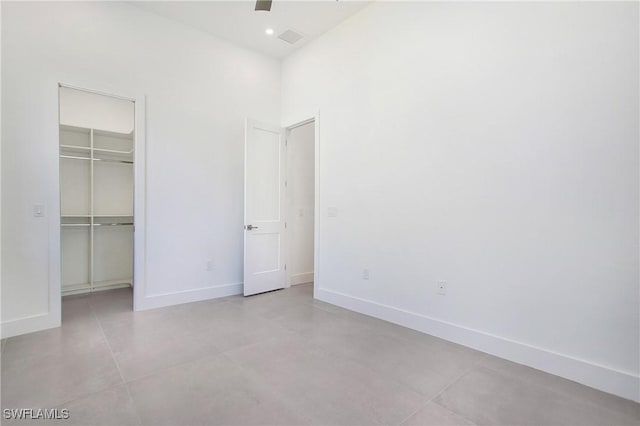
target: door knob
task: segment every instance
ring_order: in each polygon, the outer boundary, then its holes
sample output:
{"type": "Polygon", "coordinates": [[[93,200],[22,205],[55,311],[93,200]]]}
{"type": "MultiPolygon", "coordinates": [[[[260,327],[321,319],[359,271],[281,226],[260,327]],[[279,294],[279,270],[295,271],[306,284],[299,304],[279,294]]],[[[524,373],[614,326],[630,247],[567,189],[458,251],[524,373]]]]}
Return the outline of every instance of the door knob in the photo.
{"type": "Polygon", "coordinates": [[[251,225],[247,225],[246,224],[245,229],[250,230],[254,229],[258,229],[258,227],[256,226],[251,225]]]}

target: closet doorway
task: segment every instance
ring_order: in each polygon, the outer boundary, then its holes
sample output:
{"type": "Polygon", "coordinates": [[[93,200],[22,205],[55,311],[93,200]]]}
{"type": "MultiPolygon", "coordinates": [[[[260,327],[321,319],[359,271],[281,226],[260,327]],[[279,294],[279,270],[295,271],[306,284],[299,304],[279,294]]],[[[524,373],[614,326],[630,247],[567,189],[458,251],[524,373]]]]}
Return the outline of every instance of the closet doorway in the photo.
{"type": "Polygon", "coordinates": [[[286,231],[287,246],[286,273],[287,286],[310,283],[314,283],[314,257],[315,247],[314,243],[315,223],[315,120],[309,120],[287,128],[286,135],[286,231]]]}
{"type": "Polygon", "coordinates": [[[136,161],[136,110],[135,100],[59,85],[60,219],[61,281],[61,295],[65,296],[118,289],[131,295],[131,305],[133,310],[134,264],[134,232],[136,224],[134,209],[137,193],[135,173],[136,161]]]}

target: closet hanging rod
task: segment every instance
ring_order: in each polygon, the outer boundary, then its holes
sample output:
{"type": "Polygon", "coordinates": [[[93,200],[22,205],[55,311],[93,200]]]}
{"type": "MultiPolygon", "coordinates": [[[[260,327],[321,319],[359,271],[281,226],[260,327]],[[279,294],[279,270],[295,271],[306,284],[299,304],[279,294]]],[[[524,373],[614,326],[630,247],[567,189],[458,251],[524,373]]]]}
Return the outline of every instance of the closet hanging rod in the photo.
{"type": "Polygon", "coordinates": [[[130,226],[135,225],[132,223],[94,223],[94,226],[130,226]]]}
{"type": "Polygon", "coordinates": [[[67,145],[61,144],[60,146],[61,148],[70,149],[76,149],[87,150],[91,150],[91,147],[87,146],[71,145],[67,145]]]}
{"type": "Polygon", "coordinates": [[[125,151],[119,150],[115,150],[99,148],[93,148],[93,151],[101,152],[105,153],[122,154],[133,154],[133,150],[125,151]]]}
{"type": "Polygon", "coordinates": [[[135,162],[131,161],[121,160],[109,159],[93,158],[93,161],[102,161],[118,163],[132,164],[135,162]]]}
{"type": "Polygon", "coordinates": [[[86,157],[72,156],[66,155],[60,155],[60,158],[73,159],[95,161],[102,161],[120,163],[131,164],[135,163],[132,161],[119,160],[111,159],[92,158],[86,157]]]}
{"type": "Polygon", "coordinates": [[[89,157],[69,156],[71,155],[60,155],[60,158],[74,159],[85,160],[91,160],[91,158],[89,157]]]}
{"type": "Polygon", "coordinates": [[[95,152],[107,153],[118,154],[128,155],[133,154],[133,150],[124,151],[122,150],[116,150],[100,148],[94,148],[82,146],[74,145],[67,145],[61,144],[60,147],[64,149],[70,149],[85,150],[89,151],[92,150],[95,152]]]}
{"type": "Polygon", "coordinates": [[[91,225],[89,224],[78,224],[64,223],[60,225],[63,227],[87,227],[91,225]]]}

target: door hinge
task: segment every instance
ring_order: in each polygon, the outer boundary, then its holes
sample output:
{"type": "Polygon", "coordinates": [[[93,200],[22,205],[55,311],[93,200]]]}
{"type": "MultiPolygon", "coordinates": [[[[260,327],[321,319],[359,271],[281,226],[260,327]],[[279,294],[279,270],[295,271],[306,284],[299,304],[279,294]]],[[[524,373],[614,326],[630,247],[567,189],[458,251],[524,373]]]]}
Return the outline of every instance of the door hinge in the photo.
{"type": "Polygon", "coordinates": [[[288,139],[285,139],[285,147],[289,146],[288,145],[288,139]]]}
{"type": "Polygon", "coordinates": [[[285,272],[287,270],[287,266],[285,263],[284,268],[285,272]]]}
{"type": "Polygon", "coordinates": [[[287,227],[287,222],[285,222],[284,224],[285,230],[287,227]]]}
{"type": "Polygon", "coordinates": [[[285,187],[288,187],[288,182],[289,181],[285,180],[285,187]]]}

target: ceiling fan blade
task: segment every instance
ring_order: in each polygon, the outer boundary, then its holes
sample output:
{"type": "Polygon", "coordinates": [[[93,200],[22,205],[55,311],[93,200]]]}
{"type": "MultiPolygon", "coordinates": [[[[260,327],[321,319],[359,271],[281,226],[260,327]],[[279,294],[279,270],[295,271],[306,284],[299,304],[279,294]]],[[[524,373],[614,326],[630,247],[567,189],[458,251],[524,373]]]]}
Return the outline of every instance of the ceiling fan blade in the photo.
{"type": "Polygon", "coordinates": [[[256,3],[255,7],[255,11],[270,11],[271,9],[272,0],[257,0],[256,3]]]}

